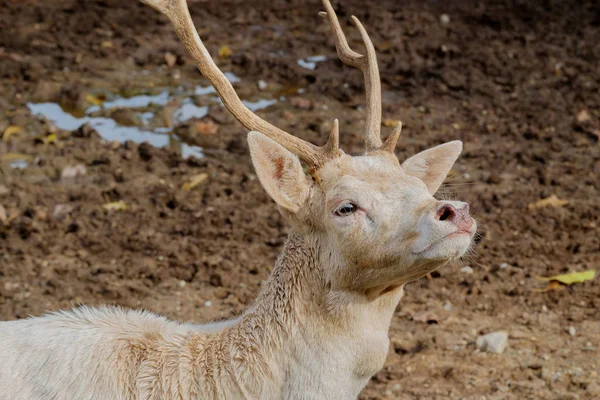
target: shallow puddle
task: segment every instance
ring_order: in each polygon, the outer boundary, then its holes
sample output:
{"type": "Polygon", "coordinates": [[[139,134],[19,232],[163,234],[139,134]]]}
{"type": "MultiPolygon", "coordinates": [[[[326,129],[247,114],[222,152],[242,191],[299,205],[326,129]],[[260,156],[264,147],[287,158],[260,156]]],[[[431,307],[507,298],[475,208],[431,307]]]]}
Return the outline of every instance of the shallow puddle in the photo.
{"type": "Polygon", "coordinates": [[[317,55],[313,56],[310,56],[304,59],[298,59],[297,62],[298,65],[306,69],[313,70],[315,69],[318,62],[322,62],[327,60],[327,57],[323,55],[317,55]]]}
{"type": "MultiPolygon", "coordinates": [[[[110,94],[102,94],[101,98],[107,98],[99,105],[94,105],[81,112],[74,112],[64,109],[60,104],[51,102],[41,103],[27,103],[27,106],[33,115],[42,117],[53,123],[58,128],[64,130],[74,130],[87,123],[97,131],[104,140],[111,141],[132,141],[138,143],[147,142],[156,147],[163,147],[167,146],[180,148],[182,157],[186,158],[190,156],[203,157],[202,148],[198,146],[192,146],[182,142],[180,138],[171,133],[173,126],[160,126],[162,119],[157,117],[158,112],[165,106],[171,103],[180,105],[172,113],[172,123],[176,125],[192,119],[200,119],[208,114],[210,104],[217,103],[223,105],[212,86],[197,86],[190,90],[180,87],[173,90],[164,89],[157,94],[144,94],[127,97],[110,94]],[[129,109],[134,111],[134,115],[139,124],[125,125],[108,116],[102,115],[106,111],[115,109],[129,109]],[[208,96],[204,105],[196,105],[200,96],[208,96]]],[[[264,109],[278,102],[276,99],[259,99],[255,101],[242,101],[253,112],[264,109]]],[[[240,78],[231,73],[224,73],[232,83],[240,82],[240,78]]]]}

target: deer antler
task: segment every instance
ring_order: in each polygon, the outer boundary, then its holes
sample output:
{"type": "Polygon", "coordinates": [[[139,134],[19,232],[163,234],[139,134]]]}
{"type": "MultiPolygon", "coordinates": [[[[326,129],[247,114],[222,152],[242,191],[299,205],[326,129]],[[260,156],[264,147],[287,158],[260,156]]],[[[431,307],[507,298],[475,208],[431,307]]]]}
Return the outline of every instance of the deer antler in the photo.
{"type": "Polygon", "coordinates": [[[335,122],[327,143],[323,146],[319,147],[296,137],[274,126],[249,110],[241,101],[231,84],[214,62],[199,36],[195,27],[185,0],[140,0],[163,14],[170,20],[180,38],[202,74],[213,86],[227,108],[242,125],[249,129],[261,132],[295,154],[303,161],[309,165],[313,171],[317,169],[329,159],[339,156],[339,138],[337,126],[337,122],[335,122]]]}
{"type": "MultiPolygon", "coordinates": [[[[364,131],[364,139],[367,152],[375,150],[382,149],[382,141],[380,137],[381,117],[382,112],[381,107],[381,85],[375,50],[372,41],[361,23],[355,16],[352,16],[352,20],[359,31],[366,49],[366,56],[353,51],[349,46],[341,27],[336,14],[329,0],[322,0],[326,11],[319,12],[320,16],[329,20],[335,40],[335,44],[338,56],[343,63],[357,68],[363,72],[365,83],[367,116],[364,131]]],[[[387,143],[386,150],[391,146],[393,152],[396,142],[392,143],[387,143]]],[[[399,135],[399,131],[396,137],[396,141],[399,135]]]]}

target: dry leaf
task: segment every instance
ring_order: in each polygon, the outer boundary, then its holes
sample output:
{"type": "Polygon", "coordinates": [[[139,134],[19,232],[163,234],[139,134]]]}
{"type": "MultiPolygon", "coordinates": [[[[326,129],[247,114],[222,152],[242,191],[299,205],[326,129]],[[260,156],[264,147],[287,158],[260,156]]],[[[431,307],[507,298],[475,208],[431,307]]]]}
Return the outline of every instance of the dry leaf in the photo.
{"type": "Polygon", "coordinates": [[[199,134],[206,135],[213,135],[217,133],[218,129],[218,125],[211,121],[199,121],[195,123],[195,125],[196,129],[199,134]]]}
{"type": "Polygon", "coordinates": [[[538,276],[535,278],[542,280],[551,282],[554,281],[559,282],[563,284],[569,285],[575,283],[579,283],[592,280],[595,278],[596,270],[587,270],[589,271],[577,272],[573,272],[554,276],[548,277],[544,277],[538,276]]]}
{"type": "Polygon", "coordinates": [[[399,120],[391,119],[387,119],[383,120],[383,125],[386,127],[394,127],[400,122],[399,120]]]}
{"type": "Polygon", "coordinates": [[[553,194],[548,197],[544,199],[538,201],[534,203],[529,204],[528,207],[529,210],[533,210],[548,207],[561,207],[569,204],[569,201],[560,199],[554,194],[553,194]]]}
{"type": "Polygon", "coordinates": [[[103,104],[103,100],[95,96],[90,94],[86,94],[85,97],[85,101],[93,105],[100,106],[103,104]]]}
{"type": "Polygon", "coordinates": [[[564,285],[557,281],[550,281],[546,287],[542,289],[534,289],[535,292],[539,292],[541,293],[553,290],[559,291],[564,289],[564,285]]]}
{"type": "Polygon", "coordinates": [[[33,160],[33,157],[29,155],[20,153],[3,153],[5,154],[0,154],[0,161],[5,162],[9,162],[18,160],[31,161],[33,160]]]}
{"type": "Polygon", "coordinates": [[[51,144],[56,142],[57,138],[56,134],[50,134],[46,136],[40,136],[35,139],[38,142],[46,144],[51,144]]]}
{"type": "Polygon", "coordinates": [[[2,138],[5,141],[7,141],[9,137],[16,134],[21,132],[22,131],[22,127],[14,125],[10,125],[12,126],[8,126],[4,131],[2,138]]]}
{"type": "Polygon", "coordinates": [[[198,185],[204,181],[208,178],[208,174],[206,173],[201,173],[194,176],[188,181],[184,183],[182,188],[185,190],[191,190],[198,185]]]}
{"type": "Polygon", "coordinates": [[[232,50],[227,46],[222,46],[218,51],[218,56],[222,58],[227,58],[231,56],[232,54],[232,50]]]}
{"type": "Polygon", "coordinates": [[[119,200],[119,201],[107,203],[102,206],[105,210],[110,211],[121,211],[126,209],[127,207],[126,203],[122,200],[119,200]]]}

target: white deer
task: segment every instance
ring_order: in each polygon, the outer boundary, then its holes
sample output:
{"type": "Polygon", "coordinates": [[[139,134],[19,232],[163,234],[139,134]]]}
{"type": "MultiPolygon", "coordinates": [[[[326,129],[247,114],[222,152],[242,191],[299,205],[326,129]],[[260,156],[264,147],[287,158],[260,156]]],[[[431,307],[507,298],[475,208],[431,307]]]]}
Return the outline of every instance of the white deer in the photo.
{"type": "Polygon", "coordinates": [[[326,11],[319,14],[330,20],[340,60],[363,71],[367,94],[367,121],[364,133],[366,152],[360,156],[348,156],[339,149],[337,119],[325,146],[319,148],[273,126],[248,110],[210,56],[196,32],[185,0],[140,0],[163,13],[169,19],[204,76],[213,84],[226,107],[250,131],[248,139],[253,164],[260,181],[292,228],[285,247],[256,302],[240,318],[217,324],[197,325],[172,322],[151,313],[108,307],[93,309],[84,307],[24,320],[0,323],[0,400],[41,399],[354,399],[383,364],[389,347],[388,331],[393,313],[403,293],[404,285],[463,255],[469,249],[476,227],[465,203],[435,200],[434,195],[462,150],[462,144],[457,140],[423,151],[400,164],[393,152],[401,131],[399,124],[384,143],[380,138],[381,103],[379,74],[373,45],[358,19],[352,17],[366,46],[366,56],[350,49],[329,0],[323,0],[326,11]],[[304,173],[300,160],[309,166],[309,175],[304,173]]]}

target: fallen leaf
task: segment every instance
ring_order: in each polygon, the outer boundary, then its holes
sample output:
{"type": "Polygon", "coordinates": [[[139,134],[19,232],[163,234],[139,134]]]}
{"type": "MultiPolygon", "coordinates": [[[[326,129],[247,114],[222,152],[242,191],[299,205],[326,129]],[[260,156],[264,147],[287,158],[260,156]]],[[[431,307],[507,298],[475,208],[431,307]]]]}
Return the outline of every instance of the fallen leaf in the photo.
{"type": "Polygon", "coordinates": [[[232,54],[232,50],[227,46],[222,46],[218,51],[218,56],[222,58],[227,58],[231,56],[232,54]]]}
{"type": "Polygon", "coordinates": [[[21,132],[22,131],[22,127],[14,125],[11,125],[6,128],[3,133],[2,138],[6,142],[9,138],[11,136],[21,132]]]}
{"type": "Polygon", "coordinates": [[[206,173],[202,173],[195,175],[188,181],[184,183],[182,188],[185,190],[191,190],[198,185],[204,181],[208,178],[208,174],[206,173]]]}
{"type": "Polygon", "coordinates": [[[46,136],[39,136],[35,138],[36,141],[40,143],[47,144],[51,144],[56,142],[57,138],[56,134],[50,134],[46,136]]]}
{"type": "Polygon", "coordinates": [[[85,101],[93,105],[100,106],[103,104],[103,100],[98,97],[91,94],[86,94],[85,97],[85,101]]]}
{"type": "Polygon", "coordinates": [[[557,281],[550,281],[546,287],[542,289],[534,289],[535,292],[537,292],[541,293],[553,290],[560,291],[560,290],[564,290],[564,285],[557,281]]]}
{"type": "Polygon", "coordinates": [[[534,203],[529,204],[528,207],[529,210],[533,210],[548,207],[561,207],[569,204],[569,201],[560,199],[554,194],[553,194],[548,197],[544,199],[538,201],[534,203]]]}
{"type": "Polygon", "coordinates": [[[3,154],[0,154],[0,161],[5,162],[7,162],[19,160],[32,161],[33,157],[29,155],[20,153],[7,153],[3,154]]]}
{"type": "Polygon", "coordinates": [[[218,125],[211,121],[197,121],[195,124],[196,129],[199,134],[206,135],[213,135],[217,133],[218,129],[218,125]]]}
{"type": "Polygon", "coordinates": [[[391,119],[386,119],[383,121],[383,125],[386,127],[394,127],[400,122],[399,120],[391,119]]]}
{"type": "Polygon", "coordinates": [[[110,211],[121,211],[126,209],[127,207],[126,203],[122,200],[118,200],[120,201],[106,203],[102,206],[105,210],[110,211]]]}
{"type": "Polygon", "coordinates": [[[575,283],[579,283],[592,280],[595,278],[596,270],[588,270],[581,272],[573,272],[554,276],[546,277],[536,276],[536,278],[542,280],[552,282],[559,282],[563,284],[568,285],[575,283]]]}

